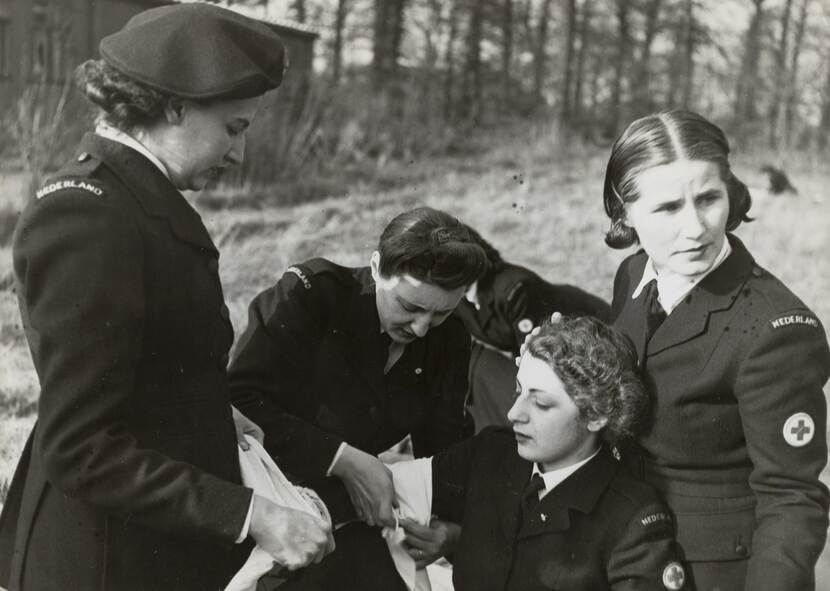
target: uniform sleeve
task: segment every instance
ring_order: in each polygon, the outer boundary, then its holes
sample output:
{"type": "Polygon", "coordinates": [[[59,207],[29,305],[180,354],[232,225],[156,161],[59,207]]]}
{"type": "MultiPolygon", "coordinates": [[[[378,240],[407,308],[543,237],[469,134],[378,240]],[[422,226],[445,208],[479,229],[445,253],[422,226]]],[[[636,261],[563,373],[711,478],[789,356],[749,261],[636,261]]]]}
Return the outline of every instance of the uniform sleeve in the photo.
{"type": "Polygon", "coordinates": [[[25,214],[15,242],[15,268],[21,287],[19,295],[31,351],[41,383],[38,420],[35,431],[35,453],[41,453],[48,482],[63,493],[156,530],[232,543],[242,529],[252,492],[150,449],[140,448],[125,419],[136,401],[135,382],[142,347],[144,310],[142,239],[135,227],[102,195],[86,190],[63,190],[35,202],[25,214]]]}
{"type": "Polygon", "coordinates": [[[320,296],[321,285],[312,285],[302,269],[295,267],[284,275],[275,286],[259,294],[250,305],[248,325],[238,344],[237,350],[229,371],[233,405],[264,429],[266,450],[291,474],[306,479],[324,476],[343,439],[320,428],[300,417],[313,416],[317,401],[308,386],[315,371],[315,357],[321,338],[321,328],[326,308],[320,296]]]}
{"type": "Polygon", "coordinates": [[[517,281],[507,292],[504,298],[500,303],[502,317],[509,323],[513,336],[513,353],[517,355],[526,336],[536,324],[540,323],[543,319],[536,316],[542,313],[533,293],[523,281],[517,281]]]}
{"type": "Polygon", "coordinates": [[[634,518],[630,521],[612,550],[607,567],[607,575],[610,588],[616,591],[658,591],[687,589],[685,572],[678,558],[673,522],[668,509],[661,505],[654,504],[639,511],[634,518]]]}
{"type": "Polygon", "coordinates": [[[486,428],[480,433],[450,447],[434,456],[432,460],[433,493],[432,500],[432,513],[443,520],[459,523],[463,522],[466,495],[469,478],[478,450],[486,439],[492,437],[493,428],[486,428]]]}
{"type": "Polygon", "coordinates": [[[468,391],[468,370],[471,344],[470,337],[459,320],[450,317],[444,336],[445,340],[440,347],[430,352],[433,369],[428,377],[428,394],[430,401],[430,409],[423,425],[411,434],[414,454],[417,458],[433,455],[453,444],[472,436],[474,429],[472,417],[466,412],[466,399],[468,391]]]}
{"type": "Polygon", "coordinates": [[[802,309],[783,314],[761,327],[750,350],[741,364],[735,387],[748,451],[753,467],[749,482],[757,498],[756,523],[746,582],[746,590],[812,589],[814,565],[824,545],[827,530],[828,490],[818,478],[827,460],[826,425],[826,404],[822,389],[830,368],[830,357],[825,334],[814,315],[802,309]]]}

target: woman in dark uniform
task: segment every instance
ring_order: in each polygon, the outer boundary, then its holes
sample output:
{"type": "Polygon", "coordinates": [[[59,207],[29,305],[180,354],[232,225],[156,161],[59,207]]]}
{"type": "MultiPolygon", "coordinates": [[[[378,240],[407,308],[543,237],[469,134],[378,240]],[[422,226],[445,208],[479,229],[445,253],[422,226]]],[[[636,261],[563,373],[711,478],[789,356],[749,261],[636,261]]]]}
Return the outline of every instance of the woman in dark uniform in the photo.
{"type": "Polygon", "coordinates": [[[41,385],[38,419],[17,469],[0,520],[0,584],[10,590],[201,590],[223,588],[249,551],[242,543],[248,534],[282,564],[293,569],[323,556],[329,541],[323,522],[258,497],[240,484],[236,434],[225,370],[233,337],[218,275],[218,253],[200,218],[178,191],[197,190],[242,159],[245,136],[264,92],[279,86],[285,64],[280,38],[262,24],[213,5],[189,4],[148,10],[131,19],[124,29],[101,41],[101,60],[82,63],[76,74],[80,88],[100,110],[96,132],[85,136],[74,158],[35,195],[22,215],[14,237],[13,258],[17,292],[26,335],[41,385]]]}
{"type": "Polygon", "coordinates": [[[474,420],[476,432],[490,425],[508,426],[507,413],[512,404],[511,396],[516,374],[515,358],[519,355],[519,349],[527,334],[555,311],[565,315],[589,315],[607,321],[610,311],[609,305],[599,298],[571,285],[549,283],[530,270],[503,260],[499,252],[475,231],[470,229],[471,234],[487,255],[487,269],[483,276],[472,285],[455,311],[473,337],[469,375],[470,391],[468,409],[474,420]]]}
{"type": "MultiPolygon", "coordinates": [[[[249,307],[249,325],[240,339],[230,371],[233,403],[265,431],[265,447],[295,479],[319,492],[337,523],[358,517],[371,526],[394,525],[393,506],[394,491],[390,472],[376,456],[410,434],[415,457],[429,456],[473,434],[473,424],[465,409],[470,340],[462,323],[451,315],[464,293],[484,270],[485,256],[464,225],[446,213],[425,206],[397,215],[385,228],[367,267],[348,268],[320,258],[290,267],[274,286],[257,295],[249,307]]],[[[382,542],[378,530],[357,524],[338,530],[338,540],[351,535],[349,544],[358,544],[361,535],[382,542]]]]}
{"type": "Polygon", "coordinates": [[[623,262],[616,275],[612,308],[615,325],[634,340],[654,406],[651,427],[625,456],[640,475],[659,489],[676,518],[679,542],[697,590],[813,590],[815,562],[824,545],[827,527],[828,491],[818,477],[827,460],[825,399],[821,391],[830,370],[830,355],[824,330],[813,312],[770,273],[756,263],[744,245],[731,232],[747,219],[751,195],[729,168],[729,145],[720,128],[693,112],[673,111],[644,117],[632,123],[614,143],[605,178],[604,205],[612,224],[605,241],[616,249],[638,244],[642,248],[623,262]]]}

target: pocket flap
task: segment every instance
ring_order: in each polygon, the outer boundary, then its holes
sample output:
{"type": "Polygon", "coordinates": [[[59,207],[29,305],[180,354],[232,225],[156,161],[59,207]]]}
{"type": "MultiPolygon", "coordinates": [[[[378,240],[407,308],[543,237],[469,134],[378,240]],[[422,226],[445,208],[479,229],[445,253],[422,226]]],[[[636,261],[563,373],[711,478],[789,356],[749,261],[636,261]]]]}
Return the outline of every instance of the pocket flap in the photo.
{"type": "Polygon", "coordinates": [[[677,539],[683,550],[685,561],[718,561],[741,560],[748,558],[751,554],[753,533],[756,527],[754,505],[738,511],[724,513],[676,513],[677,539]]]}

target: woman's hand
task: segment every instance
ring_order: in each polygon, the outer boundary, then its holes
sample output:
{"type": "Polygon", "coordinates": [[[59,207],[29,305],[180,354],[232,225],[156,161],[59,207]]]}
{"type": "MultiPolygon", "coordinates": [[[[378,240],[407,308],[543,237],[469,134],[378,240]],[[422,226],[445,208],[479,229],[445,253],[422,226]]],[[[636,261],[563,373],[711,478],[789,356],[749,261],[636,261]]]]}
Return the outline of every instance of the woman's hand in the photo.
{"type": "MultiPolygon", "coordinates": [[[[538,334],[541,328],[537,326],[530,332],[526,335],[524,341],[520,347],[520,354],[515,360],[516,365],[519,366],[522,357],[526,351],[529,340],[538,334]]],[[[557,324],[561,322],[564,316],[559,312],[553,312],[550,319],[552,324],[557,324]]]]}
{"type": "Polygon", "coordinates": [[[337,476],[343,480],[358,517],[371,526],[395,526],[393,508],[396,504],[394,486],[391,472],[378,458],[345,444],[343,451],[332,468],[331,474],[337,476]]]}
{"type": "Polygon", "coordinates": [[[232,414],[238,442],[238,444],[243,450],[247,451],[250,447],[244,435],[250,435],[261,444],[264,445],[264,432],[257,424],[252,421],[232,405],[232,414]]]}
{"type": "Polygon", "coordinates": [[[255,540],[258,545],[271,555],[276,562],[289,570],[294,570],[322,560],[325,555],[334,550],[335,545],[330,526],[321,519],[307,513],[278,505],[264,497],[254,495],[249,535],[255,540]]]}
{"type": "Polygon", "coordinates": [[[461,526],[457,524],[433,518],[428,526],[423,525],[411,520],[403,519],[398,522],[407,534],[404,540],[404,546],[409,554],[415,561],[417,569],[422,569],[439,558],[454,551],[460,536],[461,526]]]}

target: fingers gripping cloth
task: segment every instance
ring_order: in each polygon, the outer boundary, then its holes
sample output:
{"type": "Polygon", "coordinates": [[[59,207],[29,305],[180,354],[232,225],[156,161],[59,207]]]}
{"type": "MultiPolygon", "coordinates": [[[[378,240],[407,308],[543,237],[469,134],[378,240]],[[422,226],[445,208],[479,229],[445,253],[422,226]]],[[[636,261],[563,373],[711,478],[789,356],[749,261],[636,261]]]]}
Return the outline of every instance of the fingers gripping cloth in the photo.
{"type": "MultiPolygon", "coordinates": [[[[284,475],[259,442],[250,436],[245,435],[250,448],[246,451],[238,448],[242,481],[244,485],[253,489],[255,494],[265,497],[281,506],[302,511],[321,518],[331,526],[331,518],[325,505],[313,490],[294,486],[284,475]]],[[[255,591],[258,579],[271,570],[276,563],[272,556],[260,547],[256,546],[241,569],[236,573],[224,591],[255,591]]]]}

